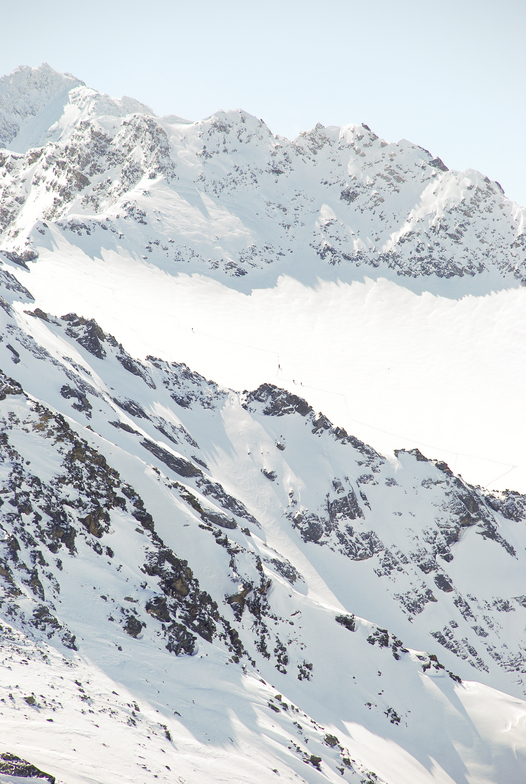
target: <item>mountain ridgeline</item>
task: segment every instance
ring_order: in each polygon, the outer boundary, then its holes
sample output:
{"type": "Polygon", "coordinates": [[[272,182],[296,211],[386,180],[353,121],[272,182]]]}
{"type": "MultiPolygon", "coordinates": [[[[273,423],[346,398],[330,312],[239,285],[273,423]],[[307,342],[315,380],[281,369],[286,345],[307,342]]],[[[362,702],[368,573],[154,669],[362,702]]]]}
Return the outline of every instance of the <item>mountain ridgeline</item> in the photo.
{"type": "Polygon", "coordinates": [[[525,211],[506,198],[500,185],[475,171],[451,172],[440,158],[409,142],[386,143],[365,125],[349,125],[342,128],[317,126],[292,141],[273,134],[262,121],[242,111],[220,112],[198,123],[154,116],[149,108],[125,97],[119,101],[101,95],[70,76],[58,74],[47,66],[40,69],[22,68],[0,81],[0,145],[6,146],[0,157],[0,181],[3,192],[0,220],[0,253],[21,264],[38,257],[40,247],[51,243],[139,252],[151,263],[174,272],[200,272],[245,288],[275,279],[286,271],[305,278],[332,276],[331,267],[337,267],[339,277],[382,274],[399,279],[444,279],[490,275],[494,287],[526,280],[525,211]]]}

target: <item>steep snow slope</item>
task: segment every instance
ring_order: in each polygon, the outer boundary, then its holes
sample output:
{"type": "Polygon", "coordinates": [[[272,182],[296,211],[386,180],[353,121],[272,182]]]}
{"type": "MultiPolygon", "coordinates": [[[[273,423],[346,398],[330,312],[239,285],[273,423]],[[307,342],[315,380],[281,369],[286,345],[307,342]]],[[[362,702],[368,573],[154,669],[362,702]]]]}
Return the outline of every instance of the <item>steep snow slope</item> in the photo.
{"type": "Polygon", "coordinates": [[[526,498],[512,493],[491,496],[464,483],[444,465],[404,451],[393,464],[313,411],[304,400],[267,383],[252,392],[237,393],[205,380],[182,365],[153,358],[140,363],[94,322],[69,314],[60,319],[35,309],[28,291],[4,272],[0,365],[10,370],[2,375],[1,509],[2,645],[5,678],[0,708],[4,749],[63,781],[151,781],[156,778],[189,782],[285,780],[387,782],[522,782],[526,771],[524,741],[524,569],[526,498]]]}
{"type": "MultiPolygon", "coordinates": [[[[152,117],[145,107],[101,96],[81,85],[74,86],[49,68],[20,70],[2,82],[6,123],[23,95],[31,92],[34,113],[60,92],[62,112],[47,128],[40,124],[42,148],[0,153],[2,259],[29,266],[27,284],[43,310],[62,314],[71,309],[95,318],[138,356],[157,355],[178,359],[229,386],[247,388],[272,379],[294,391],[301,382],[303,396],[333,419],[386,453],[404,445],[447,460],[468,480],[493,487],[526,489],[525,426],[521,402],[524,397],[524,313],[525,211],[505,198],[499,186],[473,171],[451,173],[439,159],[407,141],[389,145],[365,127],[317,128],[292,142],[273,135],[261,121],[241,111],[223,112],[193,124],[152,117]],[[33,81],[49,86],[33,90],[33,81]]],[[[24,108],[27,123],[37,122],[24,108]]]]}
{"type": "Polygon", "coordinates": [[[59,248],[45,255],[20,278],[38,291],[41,308],[60,313],[70,310],[91,314],[139,357],[154,353],[167,359],[176,357],[222,383],[239,388],[251,388],[269,380],[307,398],[313,406],[385,454],[401,447],[417,447],[427,455],[444,460],[470,481],[494,488],[526,488],[526,468],[523,449],[525,430],[522,403],[526,395],[526,305],[524,289],[503,290],[481,297],[467,296],[457,300],[425,293],[418,295],[384,279],[347,284],[324,282],[310,288],[291,278],[283,278],[275,288],[255,290],[248,296],[200,276],[170,276],[136,259],[104,254],[104,260],[91,258],[59,248]]]}

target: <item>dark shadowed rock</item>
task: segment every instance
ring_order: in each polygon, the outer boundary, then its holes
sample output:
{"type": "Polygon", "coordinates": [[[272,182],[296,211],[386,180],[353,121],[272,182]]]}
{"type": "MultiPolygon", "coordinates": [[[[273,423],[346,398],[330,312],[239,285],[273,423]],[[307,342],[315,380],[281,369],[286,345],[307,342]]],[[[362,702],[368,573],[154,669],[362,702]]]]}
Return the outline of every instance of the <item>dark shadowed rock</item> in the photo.
{"type": "Polygon", "coordinates": [[[30,763],[8,752],[4,752],[0,754],[0,774],[4,774],[9,776],[25,778],[32,778],[49,782],[49,784],[55,784],[55,777],[39,769],[30,763]]]}

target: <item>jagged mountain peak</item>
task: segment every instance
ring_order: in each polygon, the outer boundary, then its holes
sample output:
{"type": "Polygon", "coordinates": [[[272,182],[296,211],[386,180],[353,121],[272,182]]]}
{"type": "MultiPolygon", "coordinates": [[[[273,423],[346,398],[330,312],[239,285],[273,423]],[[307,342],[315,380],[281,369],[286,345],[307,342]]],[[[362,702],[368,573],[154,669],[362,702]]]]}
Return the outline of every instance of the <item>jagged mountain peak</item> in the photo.
{"type": "Polygon", "coordinates": [[[84,82],[67,73],[59,73],[45,63],[37,69],[22,65],[0,81],[0,147],[24,154],[29,149],[68,138],[75,124],[96,116],[110,116],[121,117],[137,112],[150,115],[154,113],[150,108],[134,99],[126,97],[115,99],[87,87],[84,82]]]}
{"type": "Polygon", "coordinates": [[[51,124],[59,118],[61,110],[67,102],[69,92],[75,88],[85,86],[83,82],[70,74],[62,74],[57,72],[46,63],[38,68],[20,66],[11,74],[3,77],[0,81],[0,146],[23,152],[31,146],[36,146],[42,141],[51,124]]]}
{"type": "Polygon", "coordinates": [[[432,291],[451,280],[450,289],[469,289],[469,279],[484,280],[488,289],[522,283],[526,276],[525,210],[506,199],[499,185],[473,170],[449,171],[441,158],[406,140],[388,144],[362,123],[342,127],[317,125],[292,141],[276,135],[259,119],[239,109],[217,112],[202,121],[186,122],[177,117],[157,118],[149,108],[130,98],[114,99],[101,94],[69,76],[57,74],[47,66],[40,70],[24,68],[4,79],[3,144],[13,152],[1,154],[0,180],[3,187],[0,251],[35,259],[44,250],[37,221],[49,223],[75,245],[79,226],[110,228],[121,249],[142,257],[172,273],[206,273],[245,290],[288,274],[308,282],[321,278],[352,280],[368,275],[382,276],[432,291]],[[36,83],[27,106],[14,83],[36,83]],[[17,104],[25,108],[17,119],[8,107],[17,104]]]}
{"type": "Polygon", "coordinates": [[[85,83],[69,73],[62,73],[55,71],[47,62],[38,67],[34,67],[22,65],[18,67],[10,74],[0,78],[0,92],[3,108],[10,108],[13,113],[22,117],[27,113],[33,113],[40,108],[48,100],[64,90],[69,90],[79,86],[85,86],[85,83]]]}

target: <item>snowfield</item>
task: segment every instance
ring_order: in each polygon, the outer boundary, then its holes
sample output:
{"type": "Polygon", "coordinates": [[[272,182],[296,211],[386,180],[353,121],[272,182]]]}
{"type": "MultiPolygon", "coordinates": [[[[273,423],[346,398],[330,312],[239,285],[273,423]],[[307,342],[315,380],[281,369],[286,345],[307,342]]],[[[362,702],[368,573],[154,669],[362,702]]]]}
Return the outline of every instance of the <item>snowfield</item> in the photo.
{"type": "Polygon", "coordinates": [[[60,314],[70,309],[92,316],[140,358],[152,353],[167,359],[175,357],[207,376],[236,389],[249,389],[267,380],[304,396],[315,408],[386,455],[398,448],[418,448],[429,456],[442,459],[469,481],[493,489],[526,489],[525,426],[522,403],[526,396],[526,294],[523,288],[506,289],[481,296],[443,297],[426,292],[418,294],[383,278],[348,283],[321,281],[310,287],[289,276],[280,278],[275,287],[242,293],[201,275],[171,277],[154,266],[129,257],[86,258],[83,253],[53,252],[42,256],[29,274],[21,275],[44,310],[60,314]]]}

